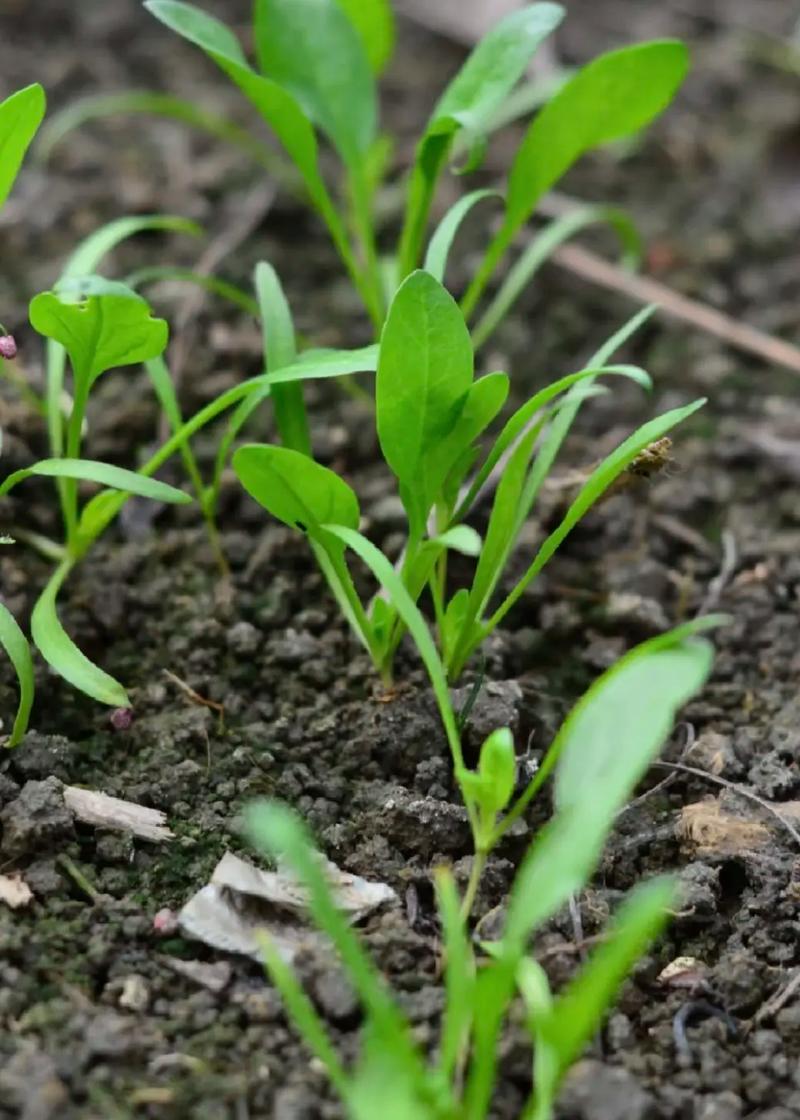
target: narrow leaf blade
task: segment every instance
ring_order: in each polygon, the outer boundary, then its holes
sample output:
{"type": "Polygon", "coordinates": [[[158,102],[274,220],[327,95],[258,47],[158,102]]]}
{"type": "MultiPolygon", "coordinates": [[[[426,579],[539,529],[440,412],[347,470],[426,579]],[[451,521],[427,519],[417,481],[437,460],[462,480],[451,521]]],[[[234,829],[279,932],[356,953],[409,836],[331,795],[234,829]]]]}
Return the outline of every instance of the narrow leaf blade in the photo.
{"type": "Polygon", "coordinates": [[[34,696],[34,668],[28,641],[14,617],[4,604],[0,603],[0,643],[10,659],[17,676],[20,694],[17,711],[7,745],[12,748],[19,743],[27,729],[34,696]]]}
{"type": "Polygon", "coordinates": [[[114,707],[130,707],[130,701],[125,689],[116,680],[93,663],[75,644],[65,631],[58,617],[55,599],[60,585],[59,581],[51,581],[37,600],[31,616],[31,632],[35,645],[49,665],[71,685],[101,703],[114,707]]]}

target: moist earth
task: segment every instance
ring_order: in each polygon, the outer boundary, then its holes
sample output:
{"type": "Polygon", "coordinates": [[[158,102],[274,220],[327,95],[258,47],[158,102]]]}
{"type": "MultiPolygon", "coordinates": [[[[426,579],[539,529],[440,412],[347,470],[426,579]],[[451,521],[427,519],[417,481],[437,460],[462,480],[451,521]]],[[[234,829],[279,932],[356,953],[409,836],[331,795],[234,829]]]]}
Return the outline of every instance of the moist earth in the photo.
{"type": "MultiPolygon", "coordinates": [[[[126,730],[39,665],[33,731],[0,761],[0,872],[20,872],[35,896],[25,909],[0,908],[0,1117],[314,1120],[342,1115],[321,1071],[297,1038],[258,965],[182,937],[164,917],[204,884],[226,849],[253,859],[238,831],[241,807],[260,795],[281,797],[304,815],[324,852],[344,869],[391,884],[400,904],[365,920],[361,934],[424,1044],[434,1046],[442,1004],[431,869],[448,862],[463,884],[470,872],[469,834],[431,694],[411,647],[401,650],[395,691],[387,696],[341,621],[300,537],[274,525],[225,477],[219,523],[231,573],[223,579],[194,508],[170,512],[135,503],[77,571],[64,591],[62,621],[84,650],[130,687],[137,718],[126,730]],[[159,845],[78,824],[64,808],[62,784],[85,786],[165,811],[175,839],[159,845]]],[[[665,470],[618,493],[585,520],[487,646],[483,684],[466,733],[469,756],[496,723],[512,723],[519,752],[535,762],[579,693],[631,644],[709,608],[728,612],[710,685],[683,713],[663,759],[691,770],[654,769],[620,819],[589,890],[538,934],[532,950],[557,986],[566,981],[626,890],[661,871],[678,875],[681,895],[668,931],[638,965],[601,1033],[568,1078],[557,1113],[564,1120],[787,1120],[800,1114],[799,800],[800,387],[795,377],[657,315],[625,351],[655,377],[652,398],[624,385],[588,404],[564,468],[586,467],[648,416],[704,395],[710,403],[675,435],[674,460],[665,470]]],[[[681,35],[693,48],[693,72],[675,105],[642,142],[585,160],[563,185],[570,195],[626,205],[649,240],[648,271],[677,289],[786,339],[797,338],[800,133],[800,73],[787,43],[798,13],[792,0],[675,0],[652,6],[629,0],[577,0],[557,41],[564,61],[576,64],[613,45],[657,35],[681,35]]],[[[201,221],[227,278],[246,285],[255,261],[268,257],[284,278],[299,328],[316,345],[361,345],[368,330],[316,223],[237,152],[166,121],[119,117],[75,131],[43,168],[30,162],[0,222],[2,319],[17,335],[27,376],[41,378],[41,347],[25,323],[26,298],[51,282],[79,238],[120,213],[176,212],[201,221]]],[[[3,5],[0,62],[4,91],[41,79],[54,111],[91,92],[145,87],[180,94],[246,122],[238,101],[197,54],[157,28],[135,2],[9,1],[3,5]]],[[[485,368],[509,368],[516,396],[582,363],[634,307],[548,265],[485,354],[485,368]]],[[[256,326],[230,307],[164,285],[150,294],[173,325],[172,361],[186,414],[260,367],[256,326]]],[[[318,456],[346,474],[361,497],[368,533],[394,556],[402,523],[364,405],[329,386],[308,390],[318,456]]],[[[394,161],[401,168],[438,89],[463,58],[458,47],[403,24],[397,58],[386,82],[389,120],[401,137],[394,161]]],[[[159,418],[143,378],[127,371],[104,378],[92,405],[87,446],[91,456],[131,466],[159,439],[159,418]]],[[[2,503],[3,527],[21,540],[0,557],[3,600],[25,621],[47,567],[23,542],[24,532],[58,532],[51,490],[30,481],[22,499],[2,503]]],[[[344,1055],[358,1052],[359,1006],[329,960],[307,952],[297,967],[344,1055]]],[[[483,923],[498,921],[520,856],[549,808],[541,804],[491,859],[475,909],[483,923]]],[[[493,1117],[517,1118],[530,1085],[530,1056],[523,1033],[513,1024],[504,1038],[493,1117]]],[[[0,403],[7,472],[46,453],[42,422],[6,388],[0,403]]],[[[114,276],[151,262],[195,266],[209,243],[149,234],[113,254],[114,276]]],[[[469,230],[451,281],[459,286],[486,232],[479,220],[469,230]]],[[[523,546],[530,550],[558,512],[556,489],[542,503],[523,546]]],[[[207,7],[244,28],[249,5],[231,0],[207,7]]],[[[15,681],[8,666],[0,667],[0,710],[13,712],[15,681]]],[[[508,138],[490,148],[488,176],[505,166],[508,138]]],[[[213,431],[197,440],[198,457],[207,469],[216,450],[213,431]]],[[[456,703],[463,703],[479,669],[471,665],[456,703]]],[[[386,223],[396,221],[396,196],[385,192],[386,223]]],[[[177,463],[164,476],[182,482],[177,463]]]]}

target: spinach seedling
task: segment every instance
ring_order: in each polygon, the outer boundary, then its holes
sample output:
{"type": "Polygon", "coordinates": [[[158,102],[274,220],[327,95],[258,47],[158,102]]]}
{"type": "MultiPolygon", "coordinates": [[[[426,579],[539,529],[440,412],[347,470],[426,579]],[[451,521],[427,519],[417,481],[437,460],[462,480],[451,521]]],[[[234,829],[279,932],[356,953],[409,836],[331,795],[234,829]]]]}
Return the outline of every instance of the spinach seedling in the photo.
{"type": "MultiPolygon", "coordinates": [[[[75,687],[114,708],[130,705],[124,688],[83,654],[64,631],[57,614],[56,598],[64,582],[104,524],[109,495],[122,491],[170,504],[191,501],[183,491],[138,473],[112,465],[80,458],[86,406],[92,386],[109,368],[137,363],[158,354],[166,343],[166,322],[152,318],[147,304],[121,286],[94,279],[67,291],[42,293],[31,302],[30,321],[41,334],[65,344],[71,357],[74,385],[71,411],[67,421],[63,455],[40,461],[7,476],[0,484],[0,497],[31,476],[54,478],[60,490],[64,512],[65,543],[39,540],[39,547],[55,562],[55,568],[33,609],[30,629],[34,644],[50,666],[75,687]],[[89,482],[105,488],[80,508],[77,482],[89,482]]],[[[8,744],[18,743],[26,728],[33,696],[33,669],[27,641],[4,607],[0,638],[18,673],[21,691],[19,711],[8,744]]]]}
{"type": "MultiPolygon", "coordinates": [[[[378,334],[395,288],[425,261],[427,268],[444,270],[451,245],[463,220],[480,201],[491,198],[501,206],[501,223],[468,285],[463,305],[469,320],[509,249],[535,211],[541,199],[586,151],[637,133],[665,109],[688,70],[686,48],[674,40],[646,42],[605,53],[574,73],[559,73],[557,81],[532,86],[523,84],[532,57],[565,17],[564,6],[549,2],[526,4],[491,27],[438,98],[423,126],[404,188],[398,234],[392,238],[380,227],[376,198],[390,178],[394,141],[381,130],[378,82],[393,52],[395,19],[388,0],[255,0],[252,31],[256,58],[251,64],[231,29],[203,9],[180,0],[147,0],[145,7],[167,27],[200,49],[238,88],[268,126],[287,160],[276,171],[276,154],[239,127],[180,98],[138,91],[90,100],[69,109],[51,124],[49,147],[86,119],[112,112],[151,112],[172,117],[232,142],[285,183],[301,191],[326,228],[378,334]],[[504,191],[474,191],[461,198],[445,216],[430,242],[427,237],[441,179],[448,166],[463,176],[480,169],[489,137],[500,127],[538,107],[510,164],[504,191]],[[332,148],[338,173],[330,179],[319,156],[322,142],[332,148]]],[[[473,332],[476,345],[485,341],[543,260],[559,243],[593,222],[607,222],[619,233],[628,256],[638,255],[638,237],[629,220],[614,207],[590,207],[549,223],[505,280],[473,332]]]]}
{"type": "MultiPolygon", "coordinates": [[[[530,789],[504,819],[513,788],[513,749],[508,731],[497,730],[484,744],[477,773],[461,773],[461,788],[492,843],[516,817],[548,775],[555,778],[555,813],[531,844],[511,888],[505,927],[498,941],[477,946],[468,929],[470,883],[461,901],[450,870],[437,871],[436,890],[442,930],[445,1000],[439,1045],[430,1065],[414,1040],[409,1023],[339,909],[304,826],[291,811],[274,802],[255,803],[246,814],[246,829],[257,848],[274,859],[285,859],[306,889],[312,918],[332,941],[365,1013],[361,1053],[354,1070],[345,1067],[312,1003],[266,934],[261,935],[265,964],[305,1042],[324,1066],[351,1120],[365,1120],[391,1101],[392,1115],[433,1120],[482,1120],[489,1115],[497,1079],[497,1057],[502,1033],[515,996],[522,995],[532,1047],[532,1089],[521,1114],[525,1120],[550,1120],[562,1077],[597,1028],[629,970],[661,928],[673,898],[673,884],[664,878],[636,888],[614,916],[606,943],[590,957],[564,991],[554,995],[530,948],[532,935],[589,881],[618,812],[669,734],[678,708],[701,687],[710,669],[713,651],[697,632],[714,620],[703,620],[642,644],[625,656],[591,687],[566,719],[530,789]]],[[[424,623],[412,604],[407,623],[416,637],[424,623]]],[[[442,668],[431,675],[435,689],[445,679],[442,668]]],[[[430,636],[419,651],[430,656],[430,636]]]]}
{"type": "MultiPolygon", "coordinates": [[[[482,451],[480,440],[505,403],[509,380],[502,371],[474,378],[474,354],[462,311],[441,283],[427,271],[418,270],[406,279],[394,297],[381,337],[376,376],[376,426],[381,452],[396,481],[408,522],[405,550],[396,575],[414,603],[427,589],[435,616],[441,653],[451,681],[457,679],[470,657],[507,614],[580,520],[654,442],[700,407],[702,400],[672,410],[643,425],[593,468],[556,528],[544,539],[522,577],[503,595],[497,593],[521,532],[581,404],[601,377],[623,376],[649,388],[649,376],[636,366],[609,364],[613,353],[647,317],[647,312],[635,316],[595,356],[590,365],[543,388],[513,412],[482,451]],[[457,551],[476,560],[470,585],[450,591],[447,576],[448,552],[457,551]],[[484,540],[467,522],[488,484],[498,479],[484,540]]],[[[342,478],[304,453],[277,445],[244,445],[233,456],[234,471],[253,498],[284,524],[306,533],[317,560],[339,604],[385,680],[391,681],[394,656],[406,626],[389,599],[380,594],[368,605],[359,600],[341,541],[326,528],[334,523],[353,531],[360,525],[358,497],[342,478]]]]}

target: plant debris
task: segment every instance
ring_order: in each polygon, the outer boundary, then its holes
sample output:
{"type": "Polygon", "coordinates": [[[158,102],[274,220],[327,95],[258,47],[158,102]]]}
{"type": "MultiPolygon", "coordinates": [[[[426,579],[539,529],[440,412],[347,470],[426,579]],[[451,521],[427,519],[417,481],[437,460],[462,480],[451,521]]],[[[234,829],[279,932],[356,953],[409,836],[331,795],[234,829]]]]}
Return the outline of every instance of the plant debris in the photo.
{"type": "MultiPolygon", "coordinates": [[[[230,852],[226,852],[215,868],[210,881],[189,900],[178,915],[178,922],[184,933],[217,949],[262,960],[257,934],[266,931],[287,963],[291,963],[302,948],[324,947],[325,938],[307,928],[307,896],[291,872],[281,866],[275,872],[263,871],[230,852]]],[[[354,924],[378,908],[398,901],[396,893],[386,883],[372,882],[342,871],[330,861],[324,859],[323,866],[339,906],[354,924]]]]}

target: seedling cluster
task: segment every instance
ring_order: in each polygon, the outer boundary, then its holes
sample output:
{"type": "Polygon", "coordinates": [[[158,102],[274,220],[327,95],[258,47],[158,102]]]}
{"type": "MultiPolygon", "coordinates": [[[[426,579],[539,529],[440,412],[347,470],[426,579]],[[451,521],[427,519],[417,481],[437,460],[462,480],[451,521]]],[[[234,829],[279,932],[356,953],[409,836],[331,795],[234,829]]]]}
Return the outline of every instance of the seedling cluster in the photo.
{"type": "MultiPolygon", "coordinates": [[[[716,620],[702,620],[640,645],[604,674],[577,704],[520,797],[514,737],[503,727],[488,736],[473,770],[466,763],[449,689],[581,519],[625,475],[661,453],[667,433],[703,404],[698,400],[645,422],[595,467],[517,581],[508,586],[509,560],[581,406],[620,377],[649,388],[648,374],[615,358],[650,312],[639,313],[598,349],[586,367],[559,378],[508,411],[509,375],[479,370],[481,349],[552,249],[593,222],[611,224],[632,260],[639,242],[629,218],[609,205],[590,205],[551,222],[526,243],[512,268],[498,272],[540,202],[584,152],[637,133],[666,107],[686,74],[686,50],[674,40],[640,44],[607,53],[547,87],[522,83],[534,53],[565,16],[559,3],[527,4],[489,32],[439,98],[418,142],[396,229],[381,228],[375,199],[391,175],[392,141],[379,130],[377,80],[393,51],[393,16],[387,0],[256,0],[253,28],[257,67],[251,65],[231,30],[199,8],[174,0],[147,0],[145,7],[163,24],[202,50],[257,109],[283,151],[280,157],[247,132],[168,94],[114,95],[69,110],[49,126],[49,145],[91,116],[131,109],[171,115],[237,144],[305,197],[327,231],[372,325],[374,343],[356,350],[302,349],[278,274],[266,260],[255,271],[253,295],[222,280],[156,265],[122,281],[97,275],[110,248],[145,228],[199,232],[179,217],[121,218],[93,234],[78,248],[56,284],[30,301],[30,323],[46,343],[46,385],[41,398],[22,386],[46,422],[51,456],[4,478],[0,497],[32,475],[53,477],[64,530],[59,540],[30,539],[54,566],[31,614],[31,640],[49,666],[89,697],[120,710],[130,705],[125,688],[80,651],[58,621],[57,598],[67,578],[133,494],[167,503],[197,502],[222,566],[226,564],[217,527],[220,480],[230,459],[242,486],[271,516],[305,535],[334,598],[386,684],[392,682],[396,652],[406,635],[413,641],[431,680],[474,840],[472,873],[462,899],[448,870],[437,873],[446,996],[440,1044],[431,1065],[414,1044],[408,1024],[336,908],[302,825],[280,805],[257,805],[247,815],[249,835],[267,854],[287,857],[308,889],[315,921],[331,936],[363,1005],[366,1021],[362,1059],[354,1072],[344,1070],[311,1003],[268,941],[263,954],[290,1011],[354,1118],[371,1117],[391,1099],[391,1116],[475,1120],[488,1114],[496,1076],[498,1042],[511,1002],[521,996],[533,1048],[533,1089],[523,1117],[546,1120],[564,1073],[594,1030],[630,966],[661,926],[672,886],[661,882],[637,889],[621,910],[605,944],[557,996],[528,951],[529,937],[589,880],[615,816],[669,734],[676,710],[701,686],[710,668],[711,647],[698,633],[716,620]],[[169,331],[137,290],[165,274],[202,284],[258,316],[264,335],[264,371],[222,394],[188,420],[183,416],[164,355],[169,331]],[[303,391],[304,381],[373,373],[376,440],[406,512],[405,548],[394,565],[363,532],[358,497],[344,477],[315,460],[303,391]],[[136,471],[83,458],[85,416],[92,388],[108,371],[144,364],[169,427],[169,439],[136,471]],[[486,860],[551,776],[555,810],[518,869],[502,937],[487,945],[470,937],[469,920],[486,860]],[[536,106],[501,189],[466,192],[429,232],[439,181],[450,163],[463,175],[478,170],[491,133],[536,106]],[[459,301],[444,284],[451,250],[464,218],[484,201],[500,210],[499,222],[459,301]],[[192,436],[225,415],[211,478],[203,478],[192,449],[192,436]],[[239,435],[255,411],[271,405],[280,443],[240,444],[239,435]],[[181,457],[193,495],[153,478],[175,454],[181,457]],[[454,587],[447,561],[455,551],[472,561],[472,576],[454,587]],[[353,560],[375,577],[371,601],[359,595],[353,560]],[[323,140],[334,151],[338,176],[328,183],[319,158],[323,140]],[[474,527],[479,502],[490,506],[484,533],[474,527]],[[81,481],[102,489],[81,503],[81,481]]],[[[0,103],[0,205],[4,201],[45,112],[44,92],[34,84],[0,103]]],[[[28,637],[0,603],[0,639],[19,678],[20,703],[7,745],[19,744],[28,725],[34,694],[34,666],[28,637]]],[[[15,339],[0,326],[0,369],[17,355],[15,339]]]]}

